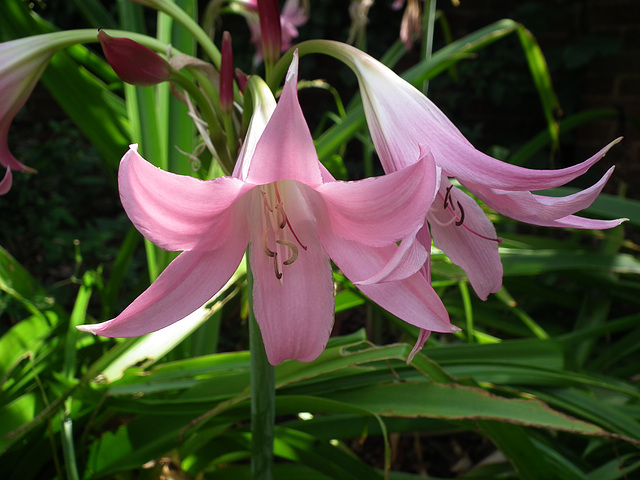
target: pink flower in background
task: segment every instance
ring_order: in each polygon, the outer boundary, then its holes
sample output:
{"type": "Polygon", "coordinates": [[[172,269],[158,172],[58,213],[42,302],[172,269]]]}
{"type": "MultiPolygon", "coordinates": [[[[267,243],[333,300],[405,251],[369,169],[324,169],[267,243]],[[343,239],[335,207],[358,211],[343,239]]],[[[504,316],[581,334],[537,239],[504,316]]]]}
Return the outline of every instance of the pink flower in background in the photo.
{"type": "Polygon", "coordinates": [[[105,336],[124,337],[146,334],[172,324],[199,308],[229,280],[250,244],[250,265],[254,277],[253,302],[269,361],[274,365],[291,358],[309,362],[322,353],[332,329],[334,310],[334,289],[330,258],[353,282],[363,281],[362,290],[384,308],[423,329],[447,332],[458,331],[449,322],[446,309],[419,271],[427,256],[422,246],[411,241],[419,229],[436,191],[436,167],[430,154],[408,167],[383,177],[353,182],[337,182],[320,164],[297,98],[297,55],[295,55],[277,107],[268,89],[255,111],[233,176],[204,181],[159,170],[143,159],[133,146],[122,160],[119,173],[119,186],[124,207],[135,226],[150,240],[165,249],[183,251],[145,292],[117,317],[101,324],[80,326],[81,330],[105,336]]]}
{"type": "Polygon", "coordinates": [[[58,48],[52,48],[49,39],[49,35],[39,35],[11,41],[0,44],[0,164],[7,169],[0,183],[0,195],[8,192],[11,186],[12,179],[11,170],[29,172],[36,172],[19,161],[11,154],[8,145],[8,132],[11,124],[19,110],[23,107],[53,54],[58,48]]]}
{"type": "MultiPolygon", "coordinates": [[[[411,48],[415,39],[421,37],[422,33],[421,18],[421,11],[420,0],[409,0],[403,14],[400,31],[400,38],[407,49],[411,48]]],[[[404,5],[405,1],[403,0],[395,0],[391,7],[395,10],[399,10],[404,5]]]]}
{"type": "MultiPolygon", "coordinates": [[[[298,28],[306,23],[309,18],[309,4],[308,0],[287,0],[284,5],[280,17],[281,51],[285,51],[292,47],[294,39],[298,37],[298,28]]],[[[251,42],[255,45],[257,50],[254,59],[256,62],[262,60],[263,56],[262,47],[262,36],[260,22],[258,15],[258,0],[237,0],[237,3],[243,7],[244,15],[251,32],[251,42]]]]}

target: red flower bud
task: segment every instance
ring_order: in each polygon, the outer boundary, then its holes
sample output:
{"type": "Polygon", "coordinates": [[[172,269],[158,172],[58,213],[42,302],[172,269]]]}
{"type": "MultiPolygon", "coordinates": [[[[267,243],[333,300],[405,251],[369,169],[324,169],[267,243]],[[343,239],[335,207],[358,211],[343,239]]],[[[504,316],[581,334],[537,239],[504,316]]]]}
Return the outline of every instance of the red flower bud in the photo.
{"type": "Polygon", "coordinates": [[[102,47],[106,59],[116,73],[124,82],[139,86],[151,86],[168,80],[171,73],[171,68],[168,62],[159,55],[145,46],[126,38],[111,37],[100,29],[97,37],[102,47]]]}
{"type": "Polygon", "coordinates": [[[245,87],[248,80],[248,76],[243,71],[236,67],[235,72],[235,78],[239,88],[240,92],[244,93],[245,87]]]}
{"type": "Polygon", "coordinates": [[[259,16],[261,34],[263,58],[267,64],[274,64],[280,58],[281,52],[281,27],[279,6],[277,0],[257,0],[259,16]]]}
{"type": "Polygon", "coordinates": [[[229,32],[225,31],[223,35],[221,53],[220,84],[220,108],[223,113],[227,114],[231,112],[233,105],[233,83],[234,77],[233,58],[231,38],[229,32]]]}

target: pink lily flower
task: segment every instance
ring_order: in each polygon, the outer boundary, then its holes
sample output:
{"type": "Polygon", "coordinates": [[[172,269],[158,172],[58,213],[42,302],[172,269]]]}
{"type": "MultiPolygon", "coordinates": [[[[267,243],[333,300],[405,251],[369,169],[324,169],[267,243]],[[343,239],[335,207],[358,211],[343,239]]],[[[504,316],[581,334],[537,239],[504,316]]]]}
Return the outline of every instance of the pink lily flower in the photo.
{"type": "MultiPolygon", "coordinates": [[[[423,155],[422,150],[429,149],[442,173],[437,195],[426,218],[435,244],[455,263],[464,269],[478,296],[483,299],[500,288],[502,280],[502,268],[498,251],[499,240],[493,226],[472,198],[451,184],[446,177],[455,177],[460,184],[494,210],[519,221],[544,226],[591,229],[605,229],[617,226],[627,219],[599,220],[578,217],[575,213],[588,207],[596,198],[613,172],[613,167],[594,185],[578,193],[564,197],[550,197],[531,193],[532,190],[541,190],[561,186],[580,176],[603,157],[620,139],[615,140],[588,159],[574,166],[550,171],[529,169],[502,162],[479,151],[470,143],[438,107],[419,91],[388,68],[362,51],[348,45],[326,41],[327,47],[353,69],[359,79],[365,113],[374,143],[385,172],[389,173],[410,165],[423,155]]],[[[431,242],[426,223],[419,237],[427,248],[431,242]]]]}
{"type": "Polygon", "coordinates": [[[24,105],[56,49],[52,49],[46,35],[39,35],[6,42],[0,44],[0,108],[0,164],[7,169],[0,184],[0,195],[7,193],[11,187],[12,179],[11,170],[35,173],[35,170],[23,164],[12,155],[8,146],[8,132],[11,124],[17,113],[24,105]]]}
{"type": "Polygon", "coordinates": [[[227,282],[238,266],[249,244],[249,259],[254,278],[253,303],[269,361],[275,365],[287,359],[312,362],[323,351],[332,329],[334,310],[334,290],[330,258],[353,282],[362,281],[361,290],[378,304],[408,322],[425,329],[444,332],[459,331],[449,323],[447,311],[422,274],[418,273],[427,256],[420,244],[410,242],[420,227],[435,193],[437,175],[433,157],[427,154],[407,168],[382,177],[353,182],[336,181],[320,164],[297,97],[297,57],[295,53],[278,106],[269,90],[263,85],[233,176],[206,181],[161,171],[144,160],[133,145],[123,158],[119,173],[119,186],[124,207],[135,226],[151,241],[168,250],[183,251],[145,292],[117,317],[101,324],[77,327],[83,331],[111,337],[139,336],[168,326],[199,308],[227,282]],[[386,282],[373,284],[372,279],[386,282]],[[396,241],[406,238],[398,247],[396,241]]]}
{"type": "MultiPolygon", "coordinates": [[[[428,151],[433,154],[440,176],[437,195],[427,215],[423,229],[417,234],[417,238],[429,251],[432,235],[434,245],[442,250],[452,261],[463,269],[478,296],[484,299],[501,288],[503,271],[498,248],[500,241],[492,224],[473,198],[452,184],[447,177],[455,177],[460,184],[491,208],[502,214],[523,222],[544,226],[589,229],[606,229],[615,227],[627,219],[599,220],[580,217],[573,214],[588,207],[599,194],[613,171],[612,166],[596,184],[578,193],[564,197],[550,197],[530,192],[561,186],[580,176],[603,157],[611,147],[622,139],[617,139],[583,162],[567,168],[547,171],[523,168],[500,161],[477,150],[433,102],[387,67],[358,49],[338,42],[322,41],[329,52],[349,65],[357,75],[363,100],[365,113],[373,141],[385,172],[390,173],[411,165],[428,151]]],[[[414,352],[420,349],[428,336],[428,332],[422,331],[414,352]]],[[[423,271],[426,278],[431,279],[427,262],[423,271]]]]}

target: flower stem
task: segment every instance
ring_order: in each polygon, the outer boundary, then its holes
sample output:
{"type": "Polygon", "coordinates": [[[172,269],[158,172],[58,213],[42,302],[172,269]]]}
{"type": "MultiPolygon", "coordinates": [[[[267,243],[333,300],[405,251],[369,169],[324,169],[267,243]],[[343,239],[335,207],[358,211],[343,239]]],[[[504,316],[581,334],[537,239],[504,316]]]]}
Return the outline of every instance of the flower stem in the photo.
{"type": "MultiPolygon", "coordinates": [[[[429,0],[423,14],[422,24],[424,35],[423,52],[423,60],[428,60],[432,57],[433,47],[433,42],[435,22],[436,12],[436,0],[429,0]]],[[[423,82],[423,93],[427,96],[429,84],[429,80],[428,79],[423,82]]]]}
{"type": "Polygon", "coordinates": [[[249,319],[251,386],[251,430],[252,446],[251,469],[253,480],[272,480],[273,452],[273,437],[275,417],[275,382],[274,367],[268,362],[261,333],[254,315],[252,298],[253,286],[253,278],[249,262],[250,255],[247,251],[247,283],[249,311],[248,315],[249,319]]]}

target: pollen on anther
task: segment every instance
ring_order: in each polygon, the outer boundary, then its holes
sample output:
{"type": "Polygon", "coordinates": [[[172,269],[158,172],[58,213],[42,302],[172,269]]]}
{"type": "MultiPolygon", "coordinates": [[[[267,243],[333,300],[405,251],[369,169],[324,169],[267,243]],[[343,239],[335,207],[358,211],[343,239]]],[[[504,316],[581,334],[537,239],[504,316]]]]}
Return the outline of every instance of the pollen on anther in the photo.
{"type": "Polygon", "coordinates": [[[461,226],[464,222],[465,215],[464,210],[461,205],[459,201],[456,202],[460,210],[460,219],[457,221],[455,223],[456,226],[461,226]]]}
{"type": "Polygon", "coordinates": [[[269,230],[265,229],[262,234],[261,240],[261,244],[264,252],[268,257],[275,257],[276,253],[268,248],[267,242],[267,238],[269,230]]]}

